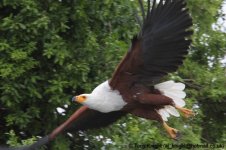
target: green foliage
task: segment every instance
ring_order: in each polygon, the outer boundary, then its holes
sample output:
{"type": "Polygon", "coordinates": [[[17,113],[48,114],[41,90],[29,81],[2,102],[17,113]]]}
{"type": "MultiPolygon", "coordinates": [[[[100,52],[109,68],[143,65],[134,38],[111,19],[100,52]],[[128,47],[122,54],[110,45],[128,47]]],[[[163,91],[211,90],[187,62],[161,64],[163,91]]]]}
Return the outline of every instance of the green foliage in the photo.
{"type": "Polygon", "coordinates": [[[16,135],[14,131],[15,130],[10,130],[10,132],[6,134],[9,136],[9,141],[8,139],[7,144],[11,145],[9,146],[17,147],[23,145],[28,145],[34,143],[36,139],[35,137],[30,138],[26,140],[22,140],[20,144],[19,142],[20,140],[19,139],[16,135]]]}
{"type": "MultiPolygon", "coordinates": [[[[110,77],[115,67],[129,47],[130,39],[138,30],[138,26],[135,20],[134,10],[138,8],[138,3],[134,1],[121,0],[109,1],[111,0],[100,1],[64,0],[60,1],[46,0],[35,1],[29,0],[2,0],[0,4],[0,117],[0,144],[8,144],[12,146],[25,145],[37,140],[36,136],[42,136],[46,134],[69,117],[72,112],[78,108],[79,104],[71,104],[69,100],[74,95],[91,91],[97,85],[110,77]],[[57,112],[56,107],[61,107],[66,110],[67,115],[63,116],[57,112]],[[68,109],[65,105],[69,105],[68,109]]],[[[197,116],[191,119],[173,118],[169,121],[169,125],[182,131],[182,139],[178,141],[172,141],[158,122],[152,122],[129,115],[123,118],[109,128],[81,133],[71,133],[73,138],[67,135],[60,136],[48,146],[48,149],[60,150],[75,149],[87,149],[91,148],[100,149],[129,149],[128,145],[136,143],[141,144],[194,143],[222,143],[226,142],[225,127],[225,109],[226,89],[225,67],[220,62],[226,52],[226,34],[212,27],[222,14],[219,10],[222,0],[207,1],[203,0],[189,0],[188,3],[194,23],[195,32],[189,56],[179,71],[170,75],[169,78],[186,83],[187,107],[196,110],[197,116]]]]}

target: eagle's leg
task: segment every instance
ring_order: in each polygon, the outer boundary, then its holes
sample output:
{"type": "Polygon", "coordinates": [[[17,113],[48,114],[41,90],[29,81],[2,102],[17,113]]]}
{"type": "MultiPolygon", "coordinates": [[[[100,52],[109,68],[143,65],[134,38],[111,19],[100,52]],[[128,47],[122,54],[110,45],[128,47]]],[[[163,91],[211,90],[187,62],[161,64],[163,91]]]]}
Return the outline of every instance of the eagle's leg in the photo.
{"type": "Polygon", "coordinates": [[[176,139],[175,140],[179,138],[180,136],[180,134],[178,130],[167,125],[166,122],[163,122],[163,126],[172,139],[176,139]]]}
{"type": "Polygon", "coordinates": [[[162,117],[158,114],[156,110],[151,107],[151,109],[149,109],[137,108],[131,111],[130,113],[136,116],[151,120],[155,120],[159,122],[163,125],[164,128],[172,139],[177,140],[179,138],[180,134],[178,130],[167,125],[166,122],[163,121],[162,117]]]}
{"type": "Polygon", "coordinates": [[[184,117],[186,117],[187,118],[195,115],[192,110],[185,108],[175,105],[174,107],[179,110],[179,111],[183,113],[184,117]]]}
{"type": "Polygon", "coordinates": [[[183,116],[187,118],[193,116],[194,116],[194,114],[192,110],[185,108],[179,106],[175,104],[175,102],[170,98],[166,96],[159,94],[153,94],[146,92],[140,92],[142,93],[137,92],[133,97],[136,101],[138,101],[143,104],[155,105],[159,106],[170,105],[174,107],[179,110],[179,111],[183,113],[183,116]]]}
{"type": "MultiPolygon", "coordinates": [[[[179,106],[175,104],[175,103],[174,101],[171,105],[177,109],[184,114],[182,115],[187,118],[195,115],[192,110],[182,107],[179,106]]],[[[155,89],[154,92],[156,94],[161,94],[161,92],[160,91],[155,89]]]]}

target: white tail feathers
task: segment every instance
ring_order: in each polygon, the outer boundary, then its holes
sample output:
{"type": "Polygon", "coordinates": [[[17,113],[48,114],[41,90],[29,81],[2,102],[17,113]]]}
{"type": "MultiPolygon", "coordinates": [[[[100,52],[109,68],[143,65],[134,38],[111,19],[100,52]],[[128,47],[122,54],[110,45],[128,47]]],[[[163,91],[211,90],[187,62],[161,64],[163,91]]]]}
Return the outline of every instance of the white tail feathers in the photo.
{"type": "MultiPolygon", "coordinates": [[[[185,106],[185,101],[182,99],[186,97],[186,93],[183,90],[185,89],[185,85],[182,83],[175,83],[175,82],[171,80],[169,81],[168,81],[155,85],[154,88],[160,91],[162,95],[164,95],[172,99],[176,105],[177,105],[181,107],[185,106]]],[[[158,110],[159,115],[160,114],[164,121],[165,121],[169,120],[167,118],[171,115],[178,117],[180,116],[177,110],[173,107],[169,105],[165,106],[164,107],[164,108],[158,110]]]]}

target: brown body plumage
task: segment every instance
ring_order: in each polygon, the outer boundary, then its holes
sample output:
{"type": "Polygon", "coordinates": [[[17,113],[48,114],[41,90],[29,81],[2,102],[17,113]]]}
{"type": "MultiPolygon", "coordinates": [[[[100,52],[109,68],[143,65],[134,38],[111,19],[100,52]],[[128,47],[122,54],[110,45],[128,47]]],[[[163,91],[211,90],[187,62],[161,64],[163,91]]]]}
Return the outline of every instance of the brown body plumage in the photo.
{"type": "Polygon", "coordinates": [[[183,0],[173,1],[168,0],[164,2],[162,0],[156,7],[154,2],[151,11],[147,13],[141,32],[133,38],[131,47],[126,55],[116,70],[109,84],[113,89],[117,89],[123,97],[124,100],[128,103],[123,110],[140,117],[163,122],[162,117],[155,111],[166,105],[171,105],[175,107],[175,105],[171,98],[164,96],[159,91],[149,88],[154,85],[154,83],[158,82],[160,78],[168,73],[175,71],[182,63],[184,57],[187,53],[188,48],[192,40],[187,39],[192,33],[192,31],[187,29],[192,25],[192,21],[188,13],[188,9],[185,9],[185,3],[183,0]]]}

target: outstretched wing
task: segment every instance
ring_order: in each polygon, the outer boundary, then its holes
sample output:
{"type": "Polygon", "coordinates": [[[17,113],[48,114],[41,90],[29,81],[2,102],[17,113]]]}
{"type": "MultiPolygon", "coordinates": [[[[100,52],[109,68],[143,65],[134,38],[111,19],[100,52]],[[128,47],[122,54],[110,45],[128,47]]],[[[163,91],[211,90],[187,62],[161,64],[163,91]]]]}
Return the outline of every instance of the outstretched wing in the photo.
{"type": "Polygon", "coordinates": [[[105,127],[113,123],[119,119],[120,118],[126,115],[126,112],[118,111],[111,112],[107,113],[102,113],[95,110],[90,109],[85,106],[83,106],[77,110],[74,114],[73,113],[69,119],[68,119],[54,130],[48,135],[45,136],[40,139],[36,142],[31,145],[16,148],[4,147],[0,146],[0,150],[38,150],[41,146],[45,145],[56,138],[56,136],[57,136],[63,132],[76,132],[80,130],[84,131],[85,130],[98,128],[105,127]]]}
{"type": "Polygon", "coordinates": [[[135,36],[132,41],[132,45],[130,49],[114,73],[112,78],[109,83],[113,89],[117,89],[118,84],[120,84],[120,78],[126,74],[132,76],[131,78],[136,82],[144,84],[149,84],[153,83],[168,73],[176,71],[182,63],[185,56],[188,52],[188,49],[191,42],[190,37],[193,32],[189,29],[192,25],[192,20],[187,10],[185,0],[161,0],[157,5],[155,0],[152,5],[152,9],[148,11],[141,30],[138,36],[135,36]]]}

